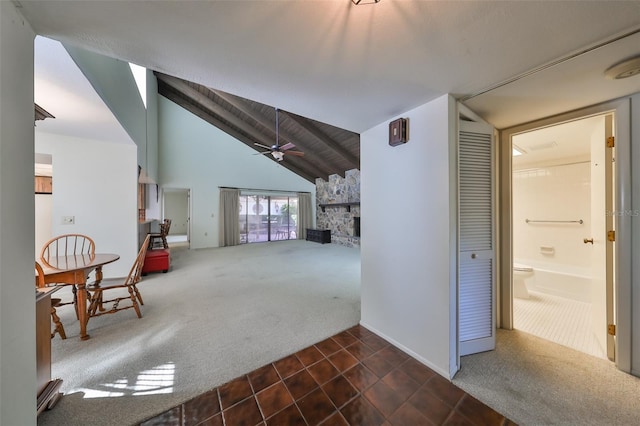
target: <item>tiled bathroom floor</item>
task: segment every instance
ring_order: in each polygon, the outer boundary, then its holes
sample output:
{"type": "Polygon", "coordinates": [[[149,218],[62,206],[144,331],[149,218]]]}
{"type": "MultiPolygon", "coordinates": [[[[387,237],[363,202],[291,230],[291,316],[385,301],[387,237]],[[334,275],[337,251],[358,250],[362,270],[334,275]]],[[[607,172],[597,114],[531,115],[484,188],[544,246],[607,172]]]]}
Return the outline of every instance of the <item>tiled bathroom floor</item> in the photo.
{"type": "Polygon", "coordinates": [[[144,422],[141,426],[160,425],[250,425],[279,426],[302,425],[405,425],[409,426],[428,425],[509,425],[513,423],[417,361],[361,326],[356,326],[330,338],[227,383],[144,422]]]}
{"type": "Polygon", "coordinates": [[[607,359],[606,355],[597,340],[592,330],[592,319],[591,304],[537,292],[530,291],[530,299],[524,299],[514,298],[513,308],[514,312],[514,328],[597,357],[607,359]]]}

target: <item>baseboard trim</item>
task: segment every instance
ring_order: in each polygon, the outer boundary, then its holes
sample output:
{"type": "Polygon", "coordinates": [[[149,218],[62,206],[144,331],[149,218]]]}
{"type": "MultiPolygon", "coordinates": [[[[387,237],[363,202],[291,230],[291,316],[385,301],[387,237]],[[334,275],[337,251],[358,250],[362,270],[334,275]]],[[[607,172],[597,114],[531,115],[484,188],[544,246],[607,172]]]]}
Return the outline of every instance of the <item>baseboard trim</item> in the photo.
{"type": "Polygon", "coordinates": [[[448,371],[444,370],[430,362],[430,361],[419,355],[412,350],[376,329],[376,328],[369,325],[366,322],[360,321],[360,325],[364,327],[368,330],[380,337],[391,343],[399,349],[412,357],[437,373],[451,382],[452,378],[450,376],[448,371]]]}

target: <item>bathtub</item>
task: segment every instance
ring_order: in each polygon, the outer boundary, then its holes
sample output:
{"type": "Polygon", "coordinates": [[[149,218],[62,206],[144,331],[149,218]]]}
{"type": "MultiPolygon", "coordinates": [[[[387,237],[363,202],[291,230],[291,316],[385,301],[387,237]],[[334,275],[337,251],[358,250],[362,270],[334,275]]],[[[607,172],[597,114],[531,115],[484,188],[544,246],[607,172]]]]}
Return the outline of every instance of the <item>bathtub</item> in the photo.
{"type": "Polygon", "coordinates": [[[591,303],[591,292],[592,284],[591,269],[550,263],[533,260],[521,259],[514,259],[514,263],[525,264],[534,268],[534,275],[526,280],[526,286],[528,290],[562,297],[579,301],[591,303]]]}

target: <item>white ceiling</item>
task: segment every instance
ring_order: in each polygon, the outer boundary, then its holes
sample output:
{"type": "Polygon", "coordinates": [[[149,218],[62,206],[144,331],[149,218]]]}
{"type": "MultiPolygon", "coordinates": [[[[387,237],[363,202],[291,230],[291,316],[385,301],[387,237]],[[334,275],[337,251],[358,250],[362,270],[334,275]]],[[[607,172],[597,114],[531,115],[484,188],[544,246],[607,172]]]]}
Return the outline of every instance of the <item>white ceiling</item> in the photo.
{"type": "MultiPolygon", "coordinates": [[[[604,120],[603,115],[598,115],[542,128],[514,135],[512,139],[513,144],[524,154],[513,157],[513,169],[554,164],[565,164],[572,161],[589,161],[591,154],[591,141],[599,125],[603,125],[604,120]]],[[[604,134],[602,139],[604,147],[604,134]]]]}
{"type": "MultiPolygon", "coordinates": [[[[636,1],[513,1],[509,2],[405,1],[383,0],[377,4],[356,6],[349,0],[247,1],[73,1],[20,1],[19,8],[38,34],[157,70],[352,131],[360,132],[449,92],[497,126],[502,128],[640,91],[640,76],[616,81],[604,79],[603,71],[617,61],[640,54],[638,34],[563,62],[572,55],[640,29],[640,2],[636,1]],[[556,61],[560,64],[520,79],[516,77],[556,61]],[[512,79],[516,81],[478,96],[473,96],[512,79]]],[[[42,106],[57,116],[55,107],[42,106]]]]}

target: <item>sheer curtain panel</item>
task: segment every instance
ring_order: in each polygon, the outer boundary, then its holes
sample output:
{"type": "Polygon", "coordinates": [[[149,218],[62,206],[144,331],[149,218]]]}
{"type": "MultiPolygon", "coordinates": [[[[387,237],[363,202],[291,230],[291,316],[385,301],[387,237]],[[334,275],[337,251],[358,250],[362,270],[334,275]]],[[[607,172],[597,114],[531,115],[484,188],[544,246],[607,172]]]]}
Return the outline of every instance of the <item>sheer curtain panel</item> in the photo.
{"type": "Polygon", "coordinates": [[[238,189],[220,188],[220,202],[219,225],[219,247],[238,245],[240,243],[239,210],[239,196],[240,192],[238,189]]]}
{"type": "Polygon", "coordinates": [[[313,227],[312,216],[312,208],[311,193],[298,193],[298,208],[297,231],[297,235],[298,239],[306,239],[306,229],[313,227]]]}

